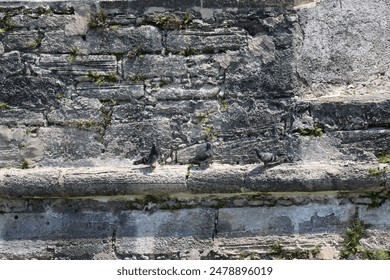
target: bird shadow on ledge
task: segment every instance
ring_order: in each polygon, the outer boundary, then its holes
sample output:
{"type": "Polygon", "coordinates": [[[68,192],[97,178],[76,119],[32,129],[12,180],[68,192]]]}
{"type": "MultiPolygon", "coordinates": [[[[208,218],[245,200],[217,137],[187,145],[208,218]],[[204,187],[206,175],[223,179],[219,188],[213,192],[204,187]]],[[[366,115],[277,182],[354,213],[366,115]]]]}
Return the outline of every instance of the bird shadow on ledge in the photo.
{"type": "Polygon", "coordinates": [[[252,169],[248,174],[250,176],[255,176],[261,173],[263,173],[270,169],[271,169],[283,163],[274,163],[272,164],[268,164],[267,166],[263,165],[258,166],[252,169]]]}
{"type": "Polygon", "coordinates": [[[135,168],[135,170],[137,170],[144,175],[145,175],[155,172],[153,171],[155,170],[150,167],[142,167],[138,168],[135,168]]]}

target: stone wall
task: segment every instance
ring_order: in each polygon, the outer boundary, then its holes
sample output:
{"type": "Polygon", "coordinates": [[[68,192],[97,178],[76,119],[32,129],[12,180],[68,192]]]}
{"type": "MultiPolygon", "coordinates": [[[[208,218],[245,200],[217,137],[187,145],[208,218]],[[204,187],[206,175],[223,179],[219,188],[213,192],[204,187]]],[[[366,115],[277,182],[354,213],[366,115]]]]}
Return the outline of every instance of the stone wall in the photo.
{"type": "MultiPolygon", "coordinates": [[[[207,139],[215,143],[216,161],[230,164],[255,162],[253,147],[279,153],[288,153],[295,161],[313,159],[306,145],[332,146],[331,154],[338,159],[366,159],[388,147],[389,102],[386,90],[388,82],[388,30],[385,19],[388,15],[388,5],[379,0],[377,9],[371,9],[365,5],[348,4],[356,1],[343,1],[343,6],[333,5],[335,1],[323,1],[314,8],[293,10],[289,7],[264,7],[263,3],[244,6],[213,1],[211,6],[185,2],[181,8],[159,7],[144,1],[109,1],[76,3],[62,2],[26,4],[17,2],[3,3],[1,11],[1,66],[0,70],[1,96],[1,166],[19,167],[25,159],[29,165],[91,165],[92,159],[123,158],[132,159],[148,150],[152,142],[156,141],[162,152],[161,163],[185,163],[195,147],[207,139]],[[301,132],[320,128],[326,133],[315,141],[301,132]]],[[[315,157],[326,158],[330,156],[325,151],[315,157]]],[[[279,4],[291,1],[270,1],[279,4]]]]}
{"type": "Polygon", "coordinates": [[[333,252],[330,258],[337,258],[342,246],[342,234],[354,219],[362,220],[368,227],[365,244],[368,249],[388,250],[389,221],[385,214],[388,208],[389,168],[387,159],[390,148],[390,86],[389,29],[390,4],[385,1],[341,0],[303,1],[289,0],[250,0],[92,1],[0,1],[0,252],[4,258],[235,258],[246,256],[267,257],[274,241],[279,240],[290,250],[312,250],[322,247],[333,252]],[[187,166],[188,162],[207,140],[214,144],[214,163],[206,170],[187,166]],[[149,151],[152,142],[156,142],[162,154],[157,171],[133,167],[132,162],[149,151]],[[266,169],[260,164],[252,150],[256,148],[286,156],[286,163],[266,169]],[[220,233],[215,235],[215,220],[220,221],[220,233]]]}

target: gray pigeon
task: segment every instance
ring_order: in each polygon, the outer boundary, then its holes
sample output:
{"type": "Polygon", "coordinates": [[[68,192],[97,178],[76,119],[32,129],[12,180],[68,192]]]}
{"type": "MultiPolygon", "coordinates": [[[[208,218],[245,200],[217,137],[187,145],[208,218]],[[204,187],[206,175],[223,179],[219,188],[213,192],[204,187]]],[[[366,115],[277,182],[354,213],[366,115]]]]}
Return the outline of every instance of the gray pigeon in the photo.
{"type": "Polygon", "coordinates": [[[260,150],[256,148],[257,149],[254,149],[258,158],[263,162],[265,167],[267,167],[269,163],[273,163],[278,161],[280,159],[275,154],[267,152],[260,152],[260,150]]]}
{"type": "Polygon", "coordinates": [[[151,150],[148,156],[142,157],[140,160],[134,161],[134,165],[136,165],[143,164],[148,165],[153,169],[157,168],[156,167],[156,164],[159,158],[159,153],[156,147],[155,143],[153,143],[151,150]]]}
{"type": "Polygon", "coordinates": [[[202,164],[207,164],[207,166],[212,159],[213,157],[212,143],[208,142],[206,144],[206,150],[203,152],[198,154],[192,159],[191,163],[200,164],[198,165],[202,166],[202,164]]]}

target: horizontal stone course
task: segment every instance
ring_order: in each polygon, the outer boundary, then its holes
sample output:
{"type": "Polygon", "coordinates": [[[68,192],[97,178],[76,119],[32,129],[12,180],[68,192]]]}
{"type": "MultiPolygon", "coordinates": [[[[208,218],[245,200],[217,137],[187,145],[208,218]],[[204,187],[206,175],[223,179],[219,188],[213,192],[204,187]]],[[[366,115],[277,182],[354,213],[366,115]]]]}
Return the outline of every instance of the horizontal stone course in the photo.
{"type": "Polygon", "coordinates": [[[390,183],[389,173],[385,170],[379,175],[370,175],[370,169],[381,168],[373,165],[352,164],[348,166],[334,165],[330,166],[322,163],[308,165],[302,164],[283,164],[265,169],[262,165],[244,165],[238,166],[214,164],[210,168],[200,167],[192,167],[188,169],[186,165],[162,166],[153,171],[148,167],[141,166],[137,167],[132,166],[115,168],[103,167],[63,168],[36,168],[24,170],[13,169],[0,171],[0,192],[3,197],[72,197],[93,196],[142,195],[148,194],[165,195],[181,193],[198,193],[202,194],[221,193],[270,192],[312,192],[335,191],[359,191],[378,190],[390,183]]]}

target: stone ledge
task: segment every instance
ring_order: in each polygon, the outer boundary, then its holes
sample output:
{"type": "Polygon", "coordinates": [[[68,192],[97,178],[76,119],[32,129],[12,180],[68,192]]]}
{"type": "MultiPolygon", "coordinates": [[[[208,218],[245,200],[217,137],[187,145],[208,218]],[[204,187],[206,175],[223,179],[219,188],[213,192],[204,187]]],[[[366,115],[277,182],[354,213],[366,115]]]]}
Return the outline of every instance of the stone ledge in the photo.
{"type": "Polygon", "coordinates": [[[33,197],[39,198],[101,196],[136,195],[157,194],[162,195],[181,194],[203,194],[259,192],[303,192],[342,191],[366,191],[386,188],[390,187],[390,173],[385,165],[371,164],[328,164],[315,162],[303,164],[284,164],[270,167],[266,169],[261,165],[230,165],[214,164],[207,168],[192,167],[188,170],[186,165],[160,166],[153,172],[147,167],[106,167],[72,168],[37,168],[24,170],[18,169],[6,169],[0,170],[0,197],[12,198],[33,197]],[[371,168],[380,168],[385,170],[376,175],[369,175],[371,168]]]}

